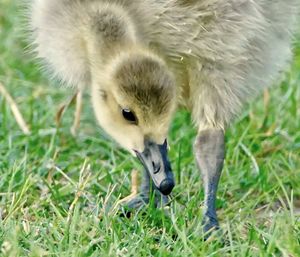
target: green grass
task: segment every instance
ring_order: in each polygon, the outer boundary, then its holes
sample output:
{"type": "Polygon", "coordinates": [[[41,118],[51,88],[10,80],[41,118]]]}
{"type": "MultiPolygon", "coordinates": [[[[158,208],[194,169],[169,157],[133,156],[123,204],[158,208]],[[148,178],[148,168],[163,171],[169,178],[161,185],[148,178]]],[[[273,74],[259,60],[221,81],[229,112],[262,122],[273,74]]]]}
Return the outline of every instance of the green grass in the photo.
{"type": "Polygon", "coordinates": [[[300,256],[300,224],[299,215],[300,179],[300,46],[296,47],[296,56],[293,66],[281,86],[271,89],[269,108],[265,108],[261,97],[247,107],[233,126],[227,132],[227,157],[218,193],[218,212],[226,243],[216,238],[206,241],[201,239],[201,225],[203,192],[200,176],[195,164],[192,152],[192,144],[195,133],[188,113],[181,111],[175,116],[170,135],[170,153],[177,184],[173,194],[175,198],[169,216],[150,206],[144,214],[138,214],[127,220],[115,215],[112,209],[117,200],[130,193],[130,172],[133,167],[140,167],[138,162],[105,136],[95,122],[87,95],[79,135],[75,138],[68,132],[72,121],[72,109],[68,110],[59,129],[55,127],[54,117],[59,104],[67,98],[65,89],[50,85],[37,66],[24,52],[25,44],[20,35],[21,22],[15,1],[0,0],[0,80],[14,97],[31,128],[31,136],[24,136],[17,125],[5,100],[0,95],[0,256],[207,256],[300,256]]]}

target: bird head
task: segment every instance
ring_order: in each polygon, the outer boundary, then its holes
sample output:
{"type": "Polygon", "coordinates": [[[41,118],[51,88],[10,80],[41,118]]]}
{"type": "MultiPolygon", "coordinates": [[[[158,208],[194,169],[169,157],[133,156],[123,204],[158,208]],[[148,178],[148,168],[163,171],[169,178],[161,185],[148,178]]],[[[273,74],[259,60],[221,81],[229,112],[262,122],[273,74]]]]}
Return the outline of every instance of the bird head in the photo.
{"type": "Polygon", "coordinates": [[[157,56],[144,52],[135,51],[130,53],[121,54],[106,63],[100,72],[93,72],[92,81],[92,100],[95,113],[100,126],[113,138],[122,146],[134,155],[137,156],[151,176],[154,183],[159,190],[164,194],[169,194],[174,186],[173,176],[171,171],[171,167],[167,155],[167,136],[169,127],[176,104],[176,92],[175,81],[171,73],[165,63],[157,56]]]}

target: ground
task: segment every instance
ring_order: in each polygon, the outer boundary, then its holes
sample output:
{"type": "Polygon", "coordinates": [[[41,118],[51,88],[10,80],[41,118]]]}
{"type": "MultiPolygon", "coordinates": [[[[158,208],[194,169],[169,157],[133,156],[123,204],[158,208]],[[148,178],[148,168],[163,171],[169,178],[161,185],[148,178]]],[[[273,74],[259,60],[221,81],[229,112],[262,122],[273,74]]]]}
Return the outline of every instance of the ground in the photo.
{"type": "Polygon", "coordinates": [[[31,136],[24,135],[18,126],[6,101],[0,95],[0,256],[211,256],[300,256],[300,104],[300,45],[295,43],[295,59],[281,86],[271,88],[269,101],[261,96],[247,106],[231,128],[226,132],[227,156],[219,188],[217,206],[224,239],[215,236],[205,242],[201,236],[201,226],[203,191],[200,177],[192,153],[192,145],[195,132],[187,112],[179,111],[174,120],[170,134],[170,155],[177,183],[168,215],[150,206],[145,213],[134,214],[129,220],[116,215],[114,207],[118,199],[130,193],[130,173],[133,167],[142,169],[138,161],[121,149],[106,136],[96,124],[87,94],[84,100],[84,111],[78,136],[73,137],[69,131],[72,121],[74,107],[67,111],[59,128],[55,124],[55,114],[61,102],[69,98],[72,91],[57,86],[57,82],[49,82],[27,52],[21,31],[24,24],[20,16],[21,9],[15,4],[19,1],[0,0],[0,81],[13,96],[31,129],[31,136]]]}

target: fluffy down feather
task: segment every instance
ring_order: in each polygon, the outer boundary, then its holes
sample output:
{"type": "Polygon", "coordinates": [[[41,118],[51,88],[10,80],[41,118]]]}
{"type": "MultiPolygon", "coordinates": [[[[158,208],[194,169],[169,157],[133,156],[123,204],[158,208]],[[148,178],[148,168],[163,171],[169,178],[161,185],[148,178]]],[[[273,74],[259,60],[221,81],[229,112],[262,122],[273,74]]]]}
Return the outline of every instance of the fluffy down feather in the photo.
{"type": "Polygon", "coordinates": [[[120,48],[127,43],[137,42],[162,58],[176,77],[177,85],[177,101],[191,109],[193,118],[200,130],[213,127],[224,129],[239,111],[244,103],[264,88],[272,84],[286,67],[291,58],[292,31],[294,31],[299,12],[299,0],[201,0],[197,1],[175,0],[146,0],[142,1],[122,0],[105,1],[101,0],[34,0],[31,6],[32,19],[30,24],[38,56],[44,60],[48,68],[58,77],[69,85],[80,87],[89,86],[94,75],[92,69],[93,62],[105,62],[109,56],[110,48],[109,39],[102,41],[97,39],[97,32],[92,29],[106,11],[114,10],[116,21],[114,28],[110,27],[107,36],[122,37],[113,42],[118,42],[120,48]],[[90,51],[90,45],[95,43],[102,47],[98,57],[90,51]]]}

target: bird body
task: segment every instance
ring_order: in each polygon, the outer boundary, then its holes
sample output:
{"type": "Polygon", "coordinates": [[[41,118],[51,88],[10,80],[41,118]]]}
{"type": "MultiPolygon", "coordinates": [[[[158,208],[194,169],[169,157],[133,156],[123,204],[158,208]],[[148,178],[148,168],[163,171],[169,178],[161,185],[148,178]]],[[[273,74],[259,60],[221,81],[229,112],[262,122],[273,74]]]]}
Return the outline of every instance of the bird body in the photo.
{"type": "MultiPolygon", "coordinates": [[[[218,226],[215,205],[216,192],[225,154],[224,131],[233,119],[240,111],[244,103],[275,81],[285,69],[292,56],[291,46],[292,40],[292,32],[296,29],[300,8],[300,0],[145,0],[141,1],[123,0],[34,0],[30,8],[30,26],[34,48],[39,58],[43,60],[50,71],[64,83],[82,89],[90,90],[94,110],[100,125],[121,145],[140,159],[148,172],[144,183],[149,183],[149,174],[159,190],[163,184],[162,193],[171,191],[174,185],[169,174],[170,166],[166,157],[167,151],[166,137],[173,114],[179,104],[185,106],[191,111],[193,120],[198,128],[198,134],[195,144],[196,159],[202,173],[205,190],[205,208],[204,219],[205,231],[218,226]]],[[[139,205],[142,201],[135,201],[133,206],[139,205]]]]}
{"type": "Polygon", "coordinates": [[[291,33],[295,28],[300,3],[296,0],[258,0],[254,1],[244,0],[231,1],[217,0],[191,1],[178,0],[158,1],[130,1],[126,0],[104,1],[55,0],[53,1],[35,1],[32,6],[33,10],[32,26],[34,32],[38,55],[46,61],[51,71],[67,84],[78,87],[89,86],[91,77],[91,62],[95,61],[90,55],[88,45],[96,41],[100,41],[96,31],[90,31],[98,24],[101,28],[101,12],[114,12],[116,20],[107,26],[102,28],[108,35],[104,39],[109,46],[102,46],[97,61],[104,62],[113,51],[115,44],[119,44],[119,52],[123,51],[126,45],[134,50],[143,46],[158,55],[166,62],[176,78],[177,84],[177,98],[179,103],[186,106],[192,111],[194,120],[199,127],[204,128],[212,126],[224,129],[241,109],[245,102],[266,87],[270,86],[291,59],[291,33]]]}

